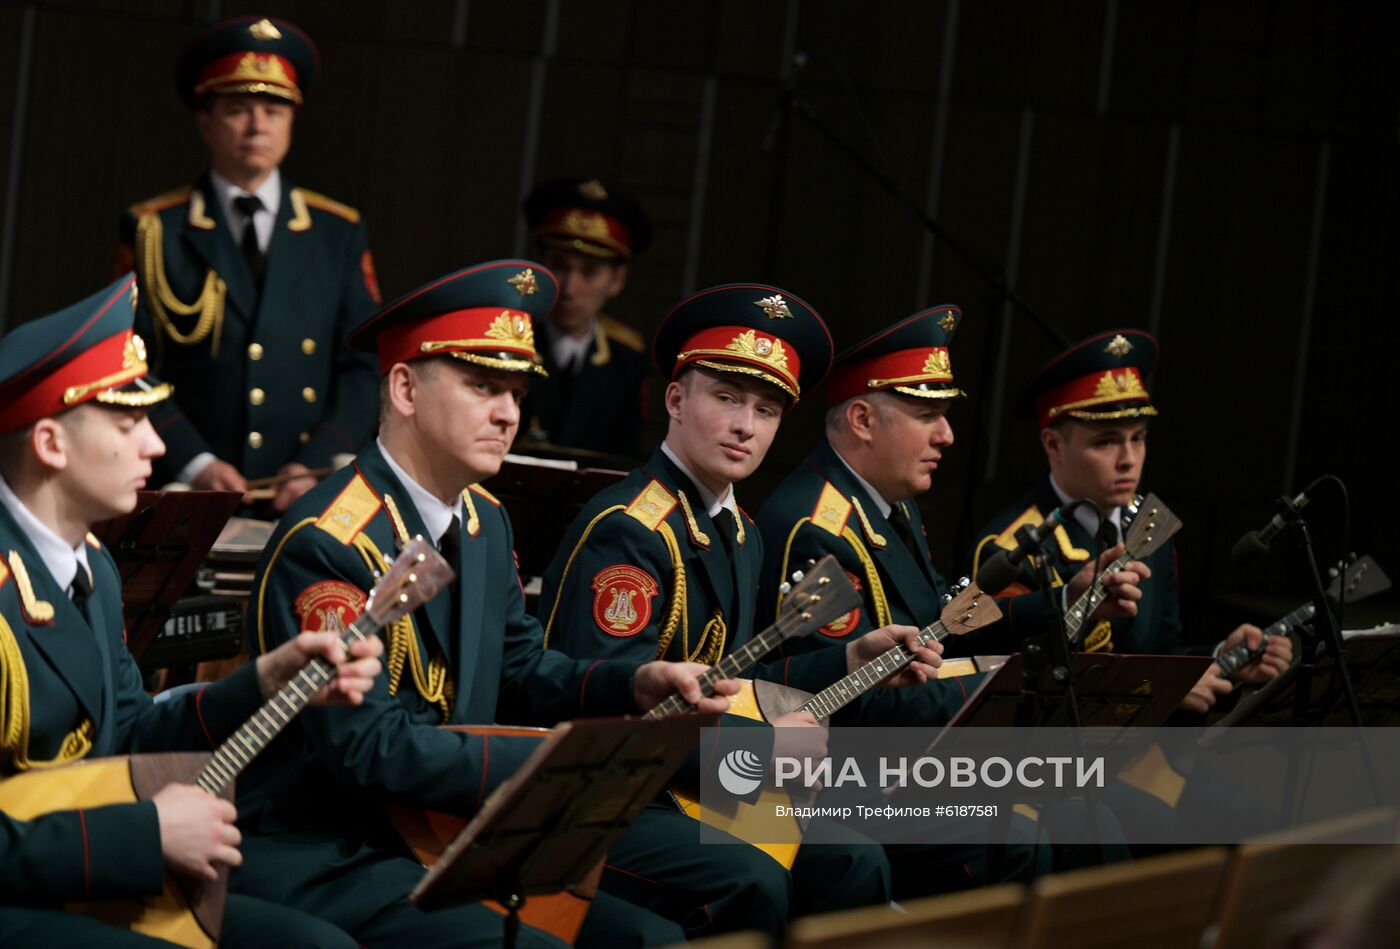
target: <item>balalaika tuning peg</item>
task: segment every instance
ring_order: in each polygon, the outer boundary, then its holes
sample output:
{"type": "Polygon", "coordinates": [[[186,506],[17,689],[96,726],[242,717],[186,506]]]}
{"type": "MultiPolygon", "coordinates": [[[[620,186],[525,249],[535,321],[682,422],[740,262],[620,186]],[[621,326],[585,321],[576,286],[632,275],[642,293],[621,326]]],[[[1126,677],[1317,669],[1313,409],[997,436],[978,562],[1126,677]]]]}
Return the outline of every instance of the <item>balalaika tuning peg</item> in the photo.
{"type": "Polygon", "coordinates": [[[964,576],[959,578],[953,586],[954,590],[959,593],[963,592],[971,585],[971,581],[969,577],[964,576]]]}
{"type": "Polygon", "coordinates": [[[784,596],[788,595],[792,589],[792,583],[785,582],[779,586],[779,593],[784,596]]]}
{"type": "Polygon", "coordinates": [[[803,571],[798,570],[791,573],[791,583],[800,583],[805,575],[803,571]]]}
{"type": "Polygon", "coordinates": [[[954,598],[952,594],[944,593],[940,598],[940,606],[947,606],[954,598]]]}

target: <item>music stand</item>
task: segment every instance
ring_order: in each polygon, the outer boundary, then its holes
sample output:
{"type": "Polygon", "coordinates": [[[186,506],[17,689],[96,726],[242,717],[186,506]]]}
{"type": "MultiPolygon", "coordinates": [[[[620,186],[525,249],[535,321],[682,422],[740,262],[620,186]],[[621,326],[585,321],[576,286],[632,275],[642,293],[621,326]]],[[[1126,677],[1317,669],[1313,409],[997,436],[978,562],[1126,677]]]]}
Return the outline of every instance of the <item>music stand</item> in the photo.
{"type": "Polygon", "coordinates": [[[514,947],[519,927],[519,911],[529,895],[552,893],[578,886],[666,784],[697,745],[698,729],[716,721],[716,714],[688,714],[659,719],[600,719],[565,722],[553,728],[526,762],[488,796],[486,802],[410,893],[410,900],[425,910],[493,899],[506,907],[505,947],[514,947]]]}
{"type": "MultiPolygon", "coordinates": [[[[1077,654],[1074,675],[1082,727],[1119,727],[1152,728],[1162,725],[1203,675],[1213,660],[1206,656],[1176,655],[1140,655],[1099,652],[1077,654]]],[[[1014,654],[986,678],[950,722],[948,727],[1012,727],[1018,725],[1018,713],[1029,701],[1037,707],[1030,725],[1066,725],[1060,686],[1050,681],[1050,669],[1043,670],[1037,689],[1028,694],[1023,681],[1021,653],[1014,654]]]]}
{"type": "Polygon", "coordinates": [[[162,629],[173,605],[185,592],[202,562],[242,498],[237,491],[138,491],[136,508],[129,514],[96,525],[92,531],[115,559],[122,582],[123,615],[128,638],[128,649],[137,660],[162,629]]]}

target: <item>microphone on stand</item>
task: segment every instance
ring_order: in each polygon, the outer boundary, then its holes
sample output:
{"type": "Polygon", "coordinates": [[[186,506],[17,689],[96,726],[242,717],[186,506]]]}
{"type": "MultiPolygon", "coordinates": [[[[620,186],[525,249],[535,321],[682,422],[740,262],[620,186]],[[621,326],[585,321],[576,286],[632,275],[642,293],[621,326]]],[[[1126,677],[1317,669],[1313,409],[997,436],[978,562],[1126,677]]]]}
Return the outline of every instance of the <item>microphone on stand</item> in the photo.
{"type": "Polygon", "coordinates": [[[1319,478],[1314,480],[1304,489],[1291,499],[1285,496],[1278,498],[1276,502],[1280,509],[1263,528],[1256,531],[1250,531],[1240,537],[1232,549],[1231,556],[1232,562],[1240,566],[1245,566],[1256,562],[1266,553],[1272,541],[1289,524],[1289,519],[1285,518],[1285,514],[1295,515],[1309,503],[1311,493],[1323,479],[1319,478]]]}
{"type": "Polygon", "coordinates": [[[1075,507],[1088,502],[1082,498],[1052,510],[1038,526],[1026,525],[1016,532],[1016,547],[1000,550],[983,564],[977,572],[976,583],[983,592],[994,596],[1015,581],[1021,572],[1021,567],[1028,556],[1038,553],[1052,535],[1056,527],[1060,526],[1075,507]]]}

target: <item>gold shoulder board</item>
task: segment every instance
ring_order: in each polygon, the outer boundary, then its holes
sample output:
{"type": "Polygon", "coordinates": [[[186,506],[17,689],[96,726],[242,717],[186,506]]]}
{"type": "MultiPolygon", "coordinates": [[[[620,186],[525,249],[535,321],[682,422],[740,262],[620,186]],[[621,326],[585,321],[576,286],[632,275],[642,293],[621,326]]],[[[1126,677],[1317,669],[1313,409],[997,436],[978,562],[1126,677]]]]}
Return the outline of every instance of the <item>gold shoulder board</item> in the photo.
{"type": "Polygon", "coordinates": [[[133,204],[128,207],[128,211],[135,217],[139,218],[146,214],[158,212],[167,208],[184,203],[188,200],[192,190],[191,186],[185,186],[133,204]]]}
{"type": "Polygon", "coordinates": [[[363,477],[357,474],[321,516],[316,520],[316,526],[348,546],[377,513],[382,505],[380,499],[363,477]]]}
{"type": "Polygon", "coordinates": [[[359,211],[354,208],[330,198],[322,194],[302,188],[298,188],[293,190],[300,193],[309,207],[336,215],[352,223],[359,223],[361,215],[359,211]]]}
{"type": "Polygon", "coordinates": [[[600,317],[600,323],[605,333],[614,341],[637,352],[644,352],[646,348],[645,338],[638,331],[614,318],[605,315],[600,317]]]}
{"type": "Polygon", "coordinates": [[[625,513],[642,523],[650,530],[655,531],[677,505],[677,499],[663,486],[657,480],[652,480],[625,509],[625,513]]]}
{"type": "Polygon", "coordinates": [[[811,515],[811,519],[814,524],[836,536],[841,537],[852,509],[851,501],[830,482],[826,482],[811,515]]]}

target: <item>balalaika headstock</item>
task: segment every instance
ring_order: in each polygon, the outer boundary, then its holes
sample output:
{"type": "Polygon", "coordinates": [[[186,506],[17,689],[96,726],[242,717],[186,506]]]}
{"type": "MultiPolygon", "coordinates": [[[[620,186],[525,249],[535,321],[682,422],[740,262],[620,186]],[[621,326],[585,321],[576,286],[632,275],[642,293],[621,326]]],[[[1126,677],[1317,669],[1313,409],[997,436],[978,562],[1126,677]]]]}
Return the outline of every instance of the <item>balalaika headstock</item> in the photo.
{"type": "Polygon", "coordinates": [[[426,602],[451,583],[454,577],[453,569],[427,540],[420,536],[414,538],[400,553],[378,581],[370,593],[363,611],[380,627],[389,625],[426,602]]]}
{"type": "Polygon", "coordinates": [[[940,614],[940,621],[949,635],[961,635],[995,622],[1002,614],[994,598],[985,594],[976,584],[963,579],[959,584],[961,590],[951,597],[940,614]]]}
{"type": "Polygon", "coordinates": [[[1144,558],[1152,554],[1182,527],[1180,519],[1162,503],[1155,494],[1150,494],[1128,507],[1131,518],[1125,539],[1126,550],[1136,559],[1144,558]]]}
{"type": "Polygon", "coordinates": [[[862,599],[835,557],[828,554],[815,563],[809,561],[807,569],[794,572],[791,581],[783,585],[784,596],[778,625],[783,627],[784,638],[804,635],[833,621],[861,605],[862,599]]]}

